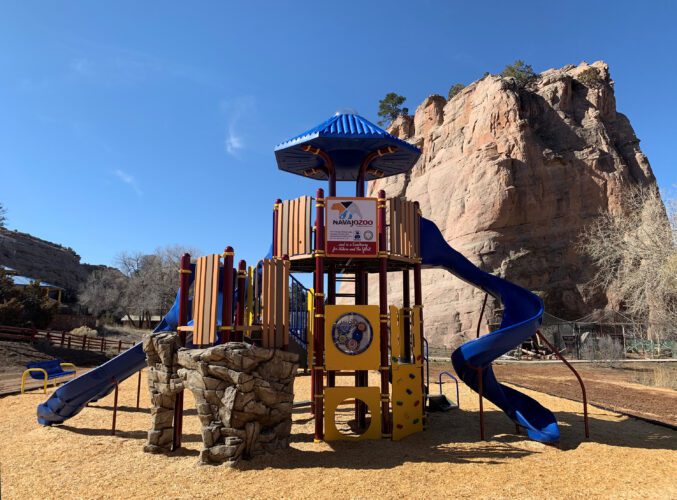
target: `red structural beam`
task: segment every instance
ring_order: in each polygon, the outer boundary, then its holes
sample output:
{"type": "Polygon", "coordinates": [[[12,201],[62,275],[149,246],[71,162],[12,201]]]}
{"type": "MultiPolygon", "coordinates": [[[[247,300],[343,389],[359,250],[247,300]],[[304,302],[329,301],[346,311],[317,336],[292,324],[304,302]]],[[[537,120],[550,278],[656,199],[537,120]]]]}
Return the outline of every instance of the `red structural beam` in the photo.
{"type": "Polygon", "coordinates": [[[381,189],[378,193],[378,220],[379,242],[379,301],[380,323],[380,359],[381,393],[382,433],[386,437],[390,436],[389,391],[389,374],[390,372],[388,354],[388,323],[387,272],[388,254],[386,250],[386,204],[385,191],[381,189]]]}
{"type": "Polygon", "coordinates": [[[282,203],[282,200],[278,198],[274,204],[273,215],[273,257],[279,257],[280,250],[278,247],[278,228],[279,214],[282,203]]]}
{"type": "Polygon", "coordinates": [[[238,300],[237,302],[235,327],[236,331],[233,340],[238,342],[242,342],[244,337],[245,323],[246,284],[247,268],[245,260],[240,260],[238,264],[237,278],[238,300]]]}
{"type": "MultiPolygon", "coordinates": [[[[188,305],[191,269],[190,268],[190,254],[186,253],[181,257],[180,278],[180,290],[179,311],[178,326],[186,326],[188,322],[188,305]]],[[[183,392],[179,392],[176,396],[174,412],[173,438],[172,441],[172,451],[181,447],[182,428],[183,416],[183,392]]],[[[186,331],[179,331],[179,337],[182,347],[186,345],[186,331]]]]}
{"type": "Polygon", "coordinates": [[[224,251],[223,255],[224,259],[224,274],[222,286],[222,304],[221,333],[220,340],[221,344],[231,341],[233,326],[233,274],[234,252],[232,246],[227,246],[224,251]]]}
{"type": "Polygon", "coordinates": [[[314,364],[313,368],[314,376],[314,391],[313,397],[315,404],[315,439],[321,441],[324,437],[323,420],[324,406],[323,402],[324,368],[324,335],[325,321],[324,314],[325,310],[324,289],[325,230],[324,223],[324,213],[325,205],[324,190],[320,188],[316,194],[316,218],[315,225],[316,229],[315,248],[315,281],[314,285],[315,291],[315,311],[313,339],[314,343],[314,364]]]}

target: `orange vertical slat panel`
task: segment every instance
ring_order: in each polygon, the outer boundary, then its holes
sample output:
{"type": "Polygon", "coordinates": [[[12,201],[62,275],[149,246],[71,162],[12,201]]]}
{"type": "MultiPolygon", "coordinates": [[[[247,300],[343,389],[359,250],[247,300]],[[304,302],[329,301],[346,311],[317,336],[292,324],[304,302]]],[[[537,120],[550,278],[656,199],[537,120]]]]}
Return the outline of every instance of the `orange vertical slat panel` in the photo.
{"type": "Polygon", "coordinates": [[[283,203],[282,217],[283,221],[282,236],[282,242],[280,254],[280,257],[285,254],[289,254],[289,200],[284,200],[283,203]]]}
{"type": "Polygon", "coordinates": [[[273,346],[276,348],[281,347],[282,334],[284,326],[283,323],[283,314],[282,310],[283,306],[283,292],[282,288],[283,261],[275,261],[274,278],[274,342],[273,346]]]}
{"type": "Polygon", "coordinates": [[[218,289],[220,256],[218,254],[214,254],[211,259],[212,261],[212,281],[211,285],[212,305],[210,314],[209,329],[209,342],[211,346],[216,342],[217,322],[218,300],[218,289]]]}
{"type": "Polygon", "coordinates": [[[291,207],[292,215],[291,213],[292,229],[292,242],[290,250],[289,256],[296,255],[298,252],[298,236],[299,232],[298,215],[298,206],[299,200],[295,198],[292,202],[291,207]]]}

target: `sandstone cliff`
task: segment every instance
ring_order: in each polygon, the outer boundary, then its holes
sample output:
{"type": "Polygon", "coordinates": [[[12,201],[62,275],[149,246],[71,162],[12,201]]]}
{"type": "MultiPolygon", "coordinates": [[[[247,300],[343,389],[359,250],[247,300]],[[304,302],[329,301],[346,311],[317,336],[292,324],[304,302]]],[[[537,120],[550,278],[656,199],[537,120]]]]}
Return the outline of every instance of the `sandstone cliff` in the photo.
{"type": "Polygon", "coordinates": [[[87,278],[90,271],[99,267],[80,263],[80,257],[73,250],[51,242],[40,239],[25,233],[0,228],[0,265],[4,265],[15,269],[19,274],[38,279],[65,288],[67,292],[66,299],[74,299],[79,287],[87,278]]]}
{"type": "MultiPolygon", "coordinates": [[[[427,97],[412,116],[399,118],[391,127],[392,133],[419,146],[423,154],[411,173],[370,183],[370,196],[384,188],[388,195],[420,201],[423,215],[439,225],[448,242],[485,270],[501,275],[540,294],[545,302],[546,310],[560,317],[575,318],[606,305],[606,294],[585,289],[593,271],[573,245],[584,226],[590,223],[602,209],[621,210],[620,198],[634,184],[655,184],[653,173],[627,117],[617,112],[613,88],[607,64],[600,62],[545,71],[526,89],[518,91],[511,80],[491,75],[471,84],[449,101],[440,96],[427,97]]],[[[431,345],[453,347],[474,336],[484,294],[441,270],[426,270],[423,275],[426,333],[431,345]]],[[[388,281],[391,303],[401,301],[401,281],[394,276],[388,281]]],[[[490,309],[483,322],[482,331],[487,331],[487,322],[492,316],[490,309]]],[[[370,296],[375,299],[376,280],[371,280],[370,296]]]]}

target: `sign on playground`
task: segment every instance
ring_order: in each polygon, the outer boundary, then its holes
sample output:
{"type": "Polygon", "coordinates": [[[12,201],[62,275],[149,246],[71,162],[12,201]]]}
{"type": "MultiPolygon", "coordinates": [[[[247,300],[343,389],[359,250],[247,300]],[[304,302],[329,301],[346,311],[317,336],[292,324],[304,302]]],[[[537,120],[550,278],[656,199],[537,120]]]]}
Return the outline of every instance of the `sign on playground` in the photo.
{"type": "Polygon", "coordinates": [[[377,208],[377,199],[370,198],[327,197],[326,202],[326,254],[330,257],[376,257],[378,253],[377,208]]]}

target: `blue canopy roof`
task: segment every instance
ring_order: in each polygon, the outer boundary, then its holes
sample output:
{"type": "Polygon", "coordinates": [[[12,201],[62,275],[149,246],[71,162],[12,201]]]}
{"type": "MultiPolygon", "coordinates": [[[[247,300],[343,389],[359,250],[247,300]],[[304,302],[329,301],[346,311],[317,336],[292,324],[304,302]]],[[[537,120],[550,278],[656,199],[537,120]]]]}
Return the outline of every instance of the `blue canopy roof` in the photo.
{"type": "Polygon", "coordinates": [[[390,134],[357,114],[349,113],[337,113],[326,121],[275,147],[275,154],[279,169],[317,179],[327,179],[327,173],[322,169],[317,169],[325,164],[322,157],[302,149],[307,145],[317,148],[329,155],[333,162],[336,173],[336,179],[345,181],[357,179],[362,162],[371,153],[388,146],[396,148],[394,152],[375,158],[369,166],[380,171],[380,175],[373,171],[367,171],[366,180],[395,175],[408,171],[413,167],[421,153],[418,148],[390,134]]]}

